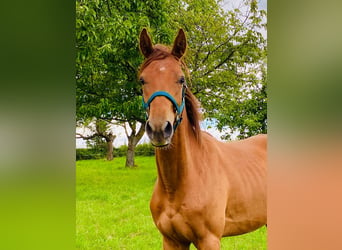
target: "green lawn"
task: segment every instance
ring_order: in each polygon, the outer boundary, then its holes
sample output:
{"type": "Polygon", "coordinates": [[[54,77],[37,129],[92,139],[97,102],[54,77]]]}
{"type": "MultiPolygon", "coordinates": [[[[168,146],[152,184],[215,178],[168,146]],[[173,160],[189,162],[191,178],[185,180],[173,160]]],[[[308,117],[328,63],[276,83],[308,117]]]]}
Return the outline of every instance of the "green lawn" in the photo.
{"type": "MultiPolygon", "coordinates": [[[[149,203],[156,177],[156,170],[154,157],[136,157],[136,163],[139,167],[132,169],[127,169],[123,167],[125,162],[125,158],[117,158],[110,162],[103,160],[85,160],[76,162],[77,173],[76,196],[76,241],[77,249],[92,249],[96,250],[105,249],[149,250],[162,249],[161,236],[153,223],[149,209],[149,203]]],[[[226,238],[222,238],[221,243],[222,249],[251,250],[266,249],[266,229],[264,227],[256,231],[245,235],[226,238]]],[[[191,249],[195,249],[192,245],[191,249]]]]}

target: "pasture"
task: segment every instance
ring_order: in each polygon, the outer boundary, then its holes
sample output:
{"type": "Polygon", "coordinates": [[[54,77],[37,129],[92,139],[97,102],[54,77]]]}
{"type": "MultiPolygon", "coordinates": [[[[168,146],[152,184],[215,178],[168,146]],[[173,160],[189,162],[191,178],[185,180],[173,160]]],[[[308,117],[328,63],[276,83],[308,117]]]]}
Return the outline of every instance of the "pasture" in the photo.
{"type": "MultiPolygon", "coordinates": [[[[76,245],[77,249],[116,250],[133,250],[137,249],[142,250],[155,250],[162,249],[162,238],[159,232],[153,223],[149,208],[149,203],[157,174],[154,157],[136,157],[137,168],[127,169],[124,167],[125,157],[116,158],[111,162],[104,160],[84,160],[76,162],[76,245]]],[[[221,249],[242,250],[261,250],[266,249],[267,233],[265,227],[248,234],[221,239],[221,249]]],[[[191,249],[195,249],[192,245],[191,249]]]]}

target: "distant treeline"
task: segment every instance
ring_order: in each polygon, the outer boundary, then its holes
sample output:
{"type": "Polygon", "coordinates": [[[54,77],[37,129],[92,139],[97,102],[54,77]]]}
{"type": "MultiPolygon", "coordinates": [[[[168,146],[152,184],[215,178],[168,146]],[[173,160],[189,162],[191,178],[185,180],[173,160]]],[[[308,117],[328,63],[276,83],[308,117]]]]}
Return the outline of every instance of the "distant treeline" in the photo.
{"type": "MultiPolygon", "coordinates": [[[[79,148],[81,149],[76,149],[76,160],[97,159],[101,159],[106,157],[106,151],[104,150],[99,149],[95,148],[79,148]]],[[[152,156],[155,154],[153,146],[150,144],[140,144],[136,146],[135,151],[135,155],[138,156],[152,156]]],[[[114,158],[119,157],[126,156],[127,149],[127,145],[123,145],[118,148],[114,148],[113,153],[114,158]]]]}

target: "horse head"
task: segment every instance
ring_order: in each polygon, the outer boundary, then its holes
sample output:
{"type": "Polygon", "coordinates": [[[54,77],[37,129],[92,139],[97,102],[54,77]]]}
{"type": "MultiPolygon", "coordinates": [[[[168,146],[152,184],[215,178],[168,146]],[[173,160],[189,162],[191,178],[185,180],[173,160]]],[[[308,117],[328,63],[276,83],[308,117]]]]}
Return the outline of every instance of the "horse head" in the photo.
{"type": "Polygon", "coordinates": [[[143,100],[143,105],[146,110],[148,119],[146,123],[146,132],[151,141],[154,146],[161,147],[169,145],[176,128],[180,124],[185,104],[185,97],[186,85],[185,76],[181,66],[184,66],[182,58],[186,50],[186,37],[184,31],[180,29],[171,49],[159,44],[153,46],[151,39],[145,28],[140,34],[140,50],[145,59],[139,73],[139,80],[142,84],[143,100]]]}

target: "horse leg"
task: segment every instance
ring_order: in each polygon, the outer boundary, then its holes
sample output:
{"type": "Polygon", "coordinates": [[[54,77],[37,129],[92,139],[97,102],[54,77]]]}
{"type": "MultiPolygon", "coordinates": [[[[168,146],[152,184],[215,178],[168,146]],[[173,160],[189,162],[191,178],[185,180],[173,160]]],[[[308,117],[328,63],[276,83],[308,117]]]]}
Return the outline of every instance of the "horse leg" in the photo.
{"type": "Polygon", "coordinates": [[[197,249],[202,250],[219,250],[220,248],[220,238],[217,237],[213,235],[210,235],[198,241],[196,245],[197,249]]]}
{"type": "Polygon", "coordinates": [[[163,249],[166,250],[171,250],[175,249],[176,250],[189,250],[190,244],[191,243],[182,243],[177,241],[171,240],[171,239],[164,236],[163,239],[163,249]]]}

